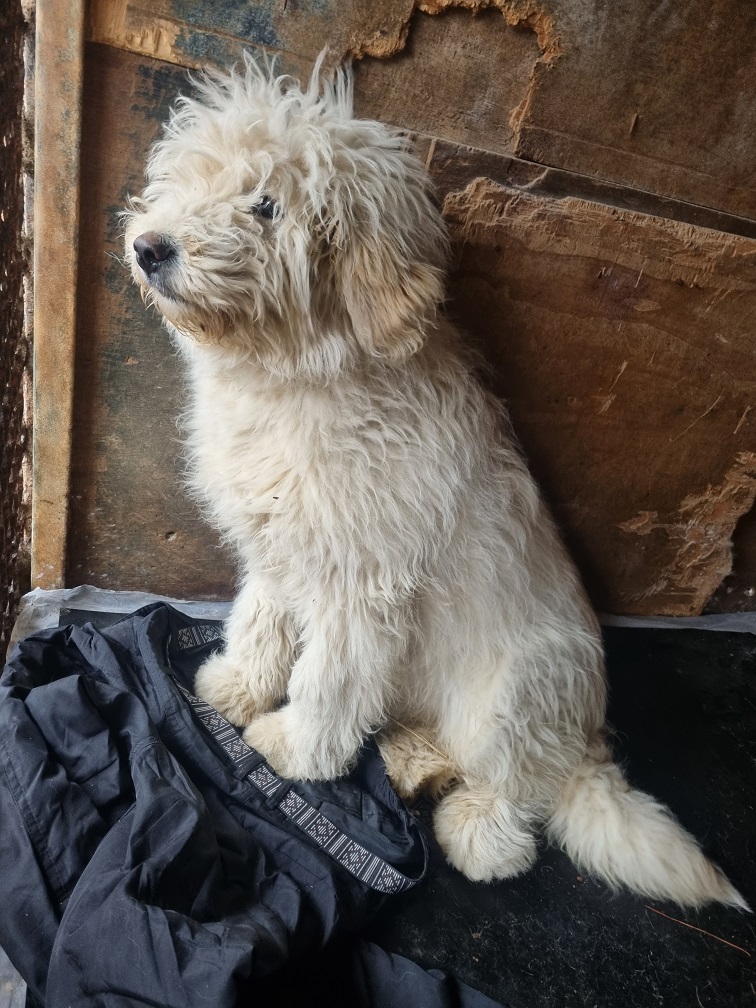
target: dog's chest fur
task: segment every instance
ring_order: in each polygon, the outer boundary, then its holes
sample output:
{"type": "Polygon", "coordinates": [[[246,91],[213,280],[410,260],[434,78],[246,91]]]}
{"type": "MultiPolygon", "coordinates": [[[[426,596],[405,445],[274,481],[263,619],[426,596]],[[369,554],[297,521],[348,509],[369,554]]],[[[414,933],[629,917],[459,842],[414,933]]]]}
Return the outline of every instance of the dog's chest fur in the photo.
{"type": "Polygon", "coordinates": [[[192,403],[186,416],[193,487],[208,507],[216,524],[240,546],[248,540],[251,534],[260,533],[274,516],[290,511],[293,501],[301,500],[308,473],[314,433],[305,402],[293,405],[290,391],[284,403],[277,388],[248,374],[245,378],[229,369],[203,373],[196,367],[193,374],[192,403]]]}
{"type": "MultiPolygon", "coordinates": [[[[433,483],[427,463],[420,465],[424,450],[415,410],[407,404],[407,390],[363,380],[348,380],[321,387],[301,382],[276,380],[248,365],[231,368],[211,366],[199,359],[192,366],[192,404],[185,417],[193,487],[208,505],[214,522],[245,552],[254,541],[254,560],[277,564],[292,556],[312,556],[313,562],[328,563],[338,551],[340,563],[348,562],[349,543],[362,565],[383,564],[395,571],[399,554],[417,533],[415,523],[426,523],[417,512],[418,501],[423,501],[427,522],[433,522],[432,510],[449,509],[449,500],[436,502],[425,484],[433,483]]],[[[424,411],[426,426],[431,415],[424,411]]]]}
{"type": "Polygon", "coordinates": [[[322,386],[274,379],[250,365],[213,367],[213,356],[191,360],[192,400],[186,419],[192,483],[217,526],[235,543],[246,563],[289,572],[294,564],[305,581],[314,570],[353,584],[357,578],[363,591],[405,595],[416,590],[436,552],[448,543],[463,497],[469,497],[469,469],[477,448],[469,430],[464,432],[465,451],[454,449],[455,414],[463,413],[464,387],[441,382],[418,363],[391,374],[376,369],[322,386]]]}

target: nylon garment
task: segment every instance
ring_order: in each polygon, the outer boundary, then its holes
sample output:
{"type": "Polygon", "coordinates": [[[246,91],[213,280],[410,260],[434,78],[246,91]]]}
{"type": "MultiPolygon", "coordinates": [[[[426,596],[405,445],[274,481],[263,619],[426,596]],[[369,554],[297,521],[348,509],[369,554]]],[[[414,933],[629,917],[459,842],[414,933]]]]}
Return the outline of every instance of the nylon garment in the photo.
{"type": "Polygon", "coordinates": [[[416,884],[424,875],[426,854],[415,820],[392,791],[376,748],[366,744],[355,771],[337,781],[308,783],[281,780],[227,722],[192,693],[194,671],[220,641],[219,624],[194,620],[159,602],[102,631],[89,625],[44,631],[17,644],[0,681],[0,944],[28,984],[29,1000],[49,1008],[151,1005],[172,1008],[272,1004],[270,996],[258,1001],[254,991],[273,990],[287,963],[328,962],[338,949],[351,956],[357,1004],[393,1004],[377,992],[391,977],[416,975],[429,1000],[422,1001],[412,985],[403,990],[416,1006],[493,1005],[488,999],[453,983],[451,994],[442,979],[396,957],[346,940],[394,895],[416,884]],[[338,937],[327,953],[317,952],[338,937]]]}

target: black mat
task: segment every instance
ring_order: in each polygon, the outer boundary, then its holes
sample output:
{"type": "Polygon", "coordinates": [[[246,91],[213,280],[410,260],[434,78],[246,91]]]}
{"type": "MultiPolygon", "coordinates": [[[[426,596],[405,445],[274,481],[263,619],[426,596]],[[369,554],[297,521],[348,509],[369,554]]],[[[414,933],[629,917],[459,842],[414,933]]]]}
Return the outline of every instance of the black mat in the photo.
{"type": "MultiPolygon", "coordinates": [[[[609,892],[600,882],[581,876],[562,853],[546,847],[533,871],[513,881],[489,886],[471,883],[447,866],[433,844],[433,868],[426,883],[397,900],[371,928],[371,939],[428,967],[443,968],[511,1008],[752,1008],[756,1003],[756,923],[751,915],[718,907],[688,913],[677,906],[609,892]],[[658,915],[646,905],[712,933],[750,952],[752,957],[713,938],[658,915]]],[[[691,630],[609,629],[605,631],[611,684],[610,720],[616,730],[615,750],[625,762],[631,781],[665,801],[727,873],[753,907],[756,899],[756,636],[691,630]]],[[[422,819],[429,822],[429,808],[419,808],[422,819]]]]}

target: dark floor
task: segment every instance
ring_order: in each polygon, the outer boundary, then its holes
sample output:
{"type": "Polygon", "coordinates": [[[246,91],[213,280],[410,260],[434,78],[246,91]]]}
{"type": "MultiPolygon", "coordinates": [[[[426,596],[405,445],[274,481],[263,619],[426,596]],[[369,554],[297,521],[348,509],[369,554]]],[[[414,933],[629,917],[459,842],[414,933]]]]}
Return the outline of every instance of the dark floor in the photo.
{"type": "MultiPolygon", "coordinates": [[[[756,1005],[756,923],[751,915],[717,906],[696,913],[622,893],[616,896],[595,880],[581,877],[562,852],[546,848],[532,873],[509,882],[488,886],[470,883],[444,863],[431,839],[434,865],[426,882],[395,901],[370,930],[369,938],[428,967],[444,969],[511,1008],[730,1008],[756,1005]],[[652,912],[645,904],[741,947],[742,951],[652,912]]],[[[632,781],[667,802],[754,907],[756,899],[756,635],[700,631],[608,628],[605,632],[611,685],[610,720],[616,731],[615,747],[632,781]]]]}
{"type": "MultiPolygon", "coordinates": [[[[444,863],[428,829],[432,866],[426,881],[391,904],[370,927],[366,937],[423,965],[447,971],[510,1008],[732,1008],[756,1005],[756,923],[751,915],[716,906],[696,913],[622,893],[616,896],[592,878],[584,878],[560,852],[545,848],[534,870],[522,878],[491,886],[470,883],[444,863]],[[645,904],[709,933],[701,933],[652,911],[645,904]]],[[[756,635],[689,630],[609,628],[605,631],[611,687],[610,720],[616,730],[615,747],[632,781],[668,803],[713,859],[721,865],[752,906],[756,906],[756,635]]],[[[430,807],[416,809],[422,821],[429,823],[430,807]]]]}

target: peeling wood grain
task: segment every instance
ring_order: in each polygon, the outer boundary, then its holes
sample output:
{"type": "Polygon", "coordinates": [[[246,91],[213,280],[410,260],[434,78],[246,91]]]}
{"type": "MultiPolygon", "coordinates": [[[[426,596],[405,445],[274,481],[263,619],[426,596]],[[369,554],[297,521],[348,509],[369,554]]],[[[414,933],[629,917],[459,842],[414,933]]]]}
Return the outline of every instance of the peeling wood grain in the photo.
{"type": "Polygon", "coordinates": [[[660,197],[599,179],[556,168],[542,166],[513,156],[475,148],[432,137],[434,152],[432,167],[436,184],[444,195],[453,190],[462,189],[475,179],[484,176],[509,187],[550,198],[576,198],[625,210],[631,210],[722,232],[756,239],[756,221],[665,197],[660,197]]]}
{"type": "Polygon", "coordinates": [[[87,40],[108,44],[143,55],[191,66],[213,57],[211,37],[228,42],[228,50],[239,53],[241,45],[261,46],[311,63],[325,45],[328,49],[328,65],[334,65],[347,57],[389,59],[403,51],[417,15],[439,15],[454,9],[473,15],[496,10],[510,27],[526,28],[535,34],[543,63],[551,64],[562,52],[553,16],[532,0],[385,0],[381,3],[359,0],[343,3],[327,0],[317,4],[281,4],[272,0],[254,5],[235,3],[186,5],[175,0],[154,0],[148,11],[133,0],[91,0],[87,24],[87,40]]]}
{"type": "MultiPolygon", "coordinates": [[[[88,6],[86,34],[88,40],[191,69],[199,69],[209,66],[227,66],[240,59],[244,50],[262,49],[280,57],[279,65],[283,72],[306,73],[315,57],[303,58],[281,52],[259,12],[256,24],[251,11],[245,20],[243,10],[238,10],[237,16],[224,19],[215,7],[199,5],[185,13],[181,4],[157,1],[147,10],[128,0],[91,0],[88,6]]],[[[239,8],[249,5],[235,5],[239,8]]]]}
{"type": "Polygon", "coordinates": [[[720,584],[732,572],[732,538],[739,519],[750,512],[756,499],[756,452],[741,452],[717,486],[708,485],[703,492],[688,495],[681,502],[676,512],[661,518],[657,512],[642,512],[634,518],[620,523],[619,528],[626,533],[643,536],[659,533],[671,546],[672,558],[638,599],[666,597],[666,611],[671,615],[687,615],[701,611],[720,584]]]}
{"type": "Polygon", "coordinates": [[[36,10],[36,79],[34,250],[34,371],[32,537],[32,583],[34,587],[55,588],[64,586],[69,498],[78,239],[80,123],[84,9],[83,0],[38,0],[36,10]]]}
{"type": "Polygon", "coordinates": [[[552,64],[562,52],[552,17],[530,0],[414,0],[386,0],[379,4],[358,0],[342,5],[329,0],[318,6],[261,4],[245,19],[241,5],[228,4],[228,16],[222,19],[214,7],[186,6],[172,0],[156,0],[147,12],[131,0],[93,0],[89,9],[87,35],[88,39],[192,68],[235,62],[245,48],[261,47],[277,55],[281,69],[305,77],[321,49],[327,46],[326,66],[334,66],[346,59],[357,59],[357,103],[359,114],[377,117],[414,131],[438,133],[446,138],[509,152],[515,146],[517,122],[527,104],[540,67],[552,64]]]}
{"type": "MultiPolygon", "coordinates": [[[[569,0],[361,0],[284,4],[271,0],[252,5],[231,0],[218,4],[157,0],[147,9],[132,0],[92,0],[88,38],[190,67],[234,61],[245,46],[280,53],[283,70],[305,74],[322,47],[328,45],[328,66],[352,55],[366,66],[373,58],[400,66],[407,56],[433,63],[434,51],[420,52],[424,39],[443,38],[461,15],[472,34],[475,21],[495,12],[484,49],[468,47],[448,55],[449,80],[434,88],[437,135],[628,187],[742,217],[756,220],[756,191],[750,167],[756,159],[756,103],[752,100],[756,66],[756,7],[748,4],[712,8],[709,0],[694,0],[676,8],[673,16],[654,0],[639,0],[620,9],[569,0]],[[521,48],[523,33],[534,40],[535,53],[516,91],[505,74],[492,94],[486,95],[486,61],[504,62],[521,48]],[[476,108],[475,137],[488,136],[486,144],[466,133],[464,121],[453,134],[442,132],[446,106],[461,108],[476,108]],[[432,33],[424,22],[437,17],[445,26],[432,33]],[[470,82],[464,95],[458,93],[460,78],[470,82]],[[506,124],[502,124],[501,107],[509,109],[506,124]]],[[[404,126],[400,115],[409,103],[402,89],[394,85],[392,68],[381,108],[386,119],[404,126]]]]}
{"type": "Polygon", "coordinates": [[[194,68],[212,64],[227,64],[238,58],[244,48],[261,48],[280,57],[280,66],[287,72],[306,73],[323,47],[328,47],[327,66],[334,66],[350,54],[358,58],[365,55],[390,56],[403,49],[414,0],[387,0],[379,4],[364,0],[343,4],[328,0],[311,7],[301,4],[282,4],[276,0],[253,4],[229,1],[219,4],[184,4],[174,0],[154,0],[148,10],[131,0],[92,0],[87,27],[87,39],[147,56],[194,68]]]}
{"type": "Polygon", "coordinates": [[[395,60],[363,60],[355,66],[355,95],[358,114],[390,122],[404,129],[505,152],[513,149],[515,137],[511,122],[528,88],[533,68],[542,56],[535,35],[531,30],[514,31],[495,8],[486,8],[474,18],[468,11],[452,8],[435,17],[419,14],[414,15],[407,47],[395,60]],[[481,51],[486,51],[486,60],[479,59],[481,51]]]}
{"type": "Polygon", "coordinates": [[[542,5],[529,0],[418,0],[417,8],[425,13],[435,15],[453,8],[461,8],[476,14],[488,9],[495,9],[501,12],[509,26],[516,27],[526,27],[535,32],[542,55],[543,61],[547,64],[553,63],[563,52],[562,44],[556,28],[555,19],[542,5]]]}
{"type": "Polygon", "coordinates": [[[578,560],[595,604],[610,612],[647,614],[699,612],[730,568],[730,540],[738,518],[752,507],[754,428],[748,408],[756,397],[756,356],[752,320],[756,312],[756,242],[568,197],[552,198],[479,179],[449,192],[443,162],[430,165],[440,184],[457,255],[451,308],[481,347],[492,369],[494,386],[509,402],[517,433],[578,560]],[[716,312],[707,311],[711,299],[724,291],[716,312]]]}

